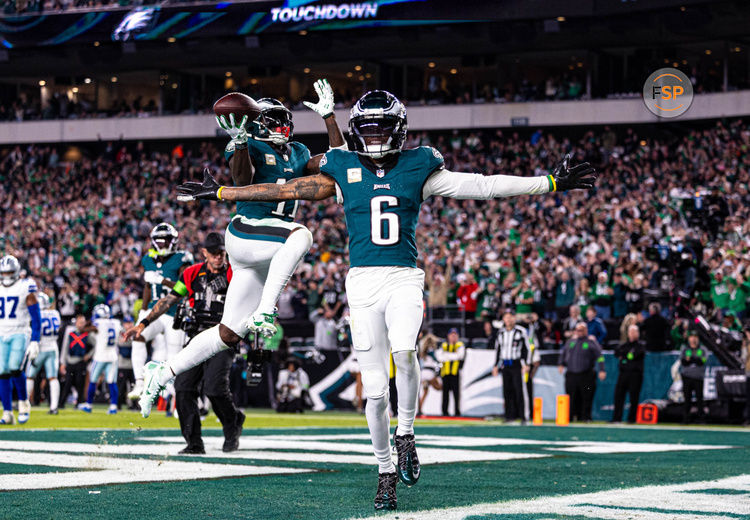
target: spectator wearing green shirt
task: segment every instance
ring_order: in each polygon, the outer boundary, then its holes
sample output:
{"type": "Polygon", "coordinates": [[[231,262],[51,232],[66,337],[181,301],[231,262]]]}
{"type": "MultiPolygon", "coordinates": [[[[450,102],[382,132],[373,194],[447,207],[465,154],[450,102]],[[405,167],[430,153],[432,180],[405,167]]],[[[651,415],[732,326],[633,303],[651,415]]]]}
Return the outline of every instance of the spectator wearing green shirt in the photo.
{"type": "Polygon", "coordinates": [[[558,277],[558,282],[555,291],[555,306],[558,317],[562,318],[567,317],[569,308],[575,302],[575,285],[567,270],[563,270],[558,277]]]}
{"type": "Polygon", "coordinates": [[[512,293],[514,300],[516,311],[516,317],[522,320],[533,311],[534,297],[534,292],[531,286],[531,282],[528,278],[524,278],[519,286],[513,289],[512,293]]]}
{"type": "Polygon", "coordinates": [[[500,295],[497,289],[497,284],[494,282],[489,282],[483,290],[479,293],[477,300],[477,308],[475,316],[477,320],[485,320],[494,318],[497,314],[498,309],[500,302],[500,295]]]}
{"type": "Polygon", "coordinates": [[[730,277],[726,278],[726,283],[728,295],[728,312],[733,313],[738,320],[742,321],[746,315],[747,301],[749,295],[750,297],[750,284],[747,282],[742,283],[743,281],[742,277],[738,275],[738,279],[730,277]]]}
{"type": "Polygon", "coordinates": [[[607,272],[600,272],[597,277],[597,282],[591,290],[589,296],[591,302],[598,316],[603,320],[609,319],[611,316],[611,305],[614,293],[613,289],[609,284],[607,272]]]}
{"type": "Polygon", "coordinates": [[[727,285],[723,278],[722,272],[718,272],[713,275],[711,282],[711,297],[714,307],[722,317],[729,307],[729,293],[727,285]]]}

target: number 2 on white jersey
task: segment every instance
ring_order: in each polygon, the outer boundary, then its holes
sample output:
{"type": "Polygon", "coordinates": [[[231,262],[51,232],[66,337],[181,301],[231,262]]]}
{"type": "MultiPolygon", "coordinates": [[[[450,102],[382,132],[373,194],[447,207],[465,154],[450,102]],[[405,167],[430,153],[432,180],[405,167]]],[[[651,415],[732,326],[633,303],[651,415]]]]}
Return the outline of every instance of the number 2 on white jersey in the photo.
{"type": "Polygon", "coordinates": [[[371,239],[374,244],[385,246],[397,244],[400,240],[399,217],[396,213],[383,212],[383,204],[390,208],[399,207],[399,201],[397,197],[388,195],[376,196],[371,199],[371,239]],[[387,228],[383,225],[387,223],[387,228]]]}
{"type": "MultiPolygon", "coordinates": [[[[294,205],[292,211],[288,215],[284,213],[284,209],[287,201],[283,201],[278,204],[276,209],[270,213],[283,217],[287,217],[292,219],[295,217],[299,204],[299,200],[294,200],[294,205]]],[[[276,184],[285,184],[288,180],[281,178],[277,180],[276,184]]]]}

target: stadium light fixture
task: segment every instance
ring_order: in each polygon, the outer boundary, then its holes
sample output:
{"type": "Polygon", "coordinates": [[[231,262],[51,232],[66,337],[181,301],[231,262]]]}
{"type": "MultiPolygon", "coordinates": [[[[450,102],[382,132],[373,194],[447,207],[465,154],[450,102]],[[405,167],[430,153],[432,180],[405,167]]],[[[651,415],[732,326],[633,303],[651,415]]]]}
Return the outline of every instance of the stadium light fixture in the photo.
{"type": "Polygon", "coordinates": [[[84,83],[86,84],[90,84],[92,83],[92,79],[87,77],[87,78],[84,79],[84,83]]]}
{"type": "Polygon", "coordinates": [[[436,66],[435,62],[429,62],[428,65],[429,69],[430,67],[431,69],[436,67],[436,66]]]}
{"type": "Polygon", "coordinates": [[[116,83],[118,81],[118,77],[114,76],[113,75],[110,79],[110,80],[112,83],[116,83]]]}
{"type": "Polygon", "coordinates": [[[347,72],[346,75],[347,78],[352,78],[353,76],[353,72],[349,71],[351,72],[347,72]]]}
{"type": "Polygon", "coordinates": [[[304,36],[308,34],[307,30],[302,30],[298,32],[299,35],[304,36]]]}
{"type": "Polygon", "coordinates": [[[372,74],[371,73],[367,73],[366,72],[365,77],[368,79],[372,78],[372,74]]]}
{"type": "Polygon", "coordinates": [[[559,22],[565,22],[566,20],[567,19],[563,16],[559,16],[555,19],[559,22]]]}
{"type": "Polygon", "coordinates": [[[96,41],[93,43],[94,47],[98,47],[100,46],[100,42],[98,41],[96,41]]]}
{"type": "Polygon", "coordinates": [[[450,74],[454,74],[453,75],[457,74],[457,69],[455,68],[451,68],[450,70],[450,74]]]}
{"type": "Polygon", "coordinates": [[[40,80],[38,83],[40,87],[44,87],[46,85],[46,81],[44,80],[40,80]]]}
{"type": "Polygon", "coordinates": [[[358,77],[359,81],[364,81],[365,79],[364,75],[359,75],[358,77]]]}
{"type": "Polygon", "coordinates": [[[171,87],[172,89],[176,89],[178,88],[178,84],[176,83],[172,83],[171,87]]]}
{"type": "Polygon", "coordinates": [[[250,81],[251,85],[257,85],[259,81],[257,78],[252,78],[250,81]]]}
{"type": "Polygon", "coordinates": [[[303,70],[303,71],[305,74],[309,74],[311,70],[309,67],[305,67],[303,70]]]}
{"type": "Polygon", "coordinates": [[[362,66],[360,65],[356,65],[354,68],[354,70],[358,72],[362,70],[362,66]]]}
{"type": "Polygon", "coordinates": [[[176,38],[174,37],[170,37],[166,40],[170,43],[172,43],[176,42],[176,38]]]}
{"type": "Polygon", "coordinates": [[[226,71],[225,73],[225,77],[229,78],[232,77],[232,72],[230,71],[226,71]]]}
{"type": "Polygon", "coordinates": [[[706,49],[705,52],[706,55],[711,55],[712,51],[710,49],[706,49]]]}
{"type": "Polygon", "coordinates": [[[79,92],[79,88],[77,87],[73,87],[72,90],[73,93],[77,93],[79,92]]]}

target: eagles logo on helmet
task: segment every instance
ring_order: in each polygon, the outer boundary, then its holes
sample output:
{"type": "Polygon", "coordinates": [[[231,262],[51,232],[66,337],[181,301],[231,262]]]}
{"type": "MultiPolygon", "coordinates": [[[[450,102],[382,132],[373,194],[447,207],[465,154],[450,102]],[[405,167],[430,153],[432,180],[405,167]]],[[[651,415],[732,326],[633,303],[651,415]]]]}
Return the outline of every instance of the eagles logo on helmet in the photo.
{"type": "Polygon", "coordinates": [[[20,277],[20,269],[21,271],[20,263],[16,257],[12,255],[6,255],[0,259],[0,277],[4,286],[9,287],[13,285],[20,277]]]}
{"type": "Polygon", "coordinates": [[[349,129],[354,142],[355,150],[359,153],[376,159],[401,150],[405,142],[407,130],[407,120],[405,107],[393,94],[382,90],[376,90],[367,93],[357,101],[350,113],[349,129]]]}
{"type": "Polygon", "coordinates": [[[263,98],[257,101],[262,111],[259,116],[248,124],[248,133],[255,139],[261,141],[269,142],[276,145],[283,145],[292,139],[294,127],[290,110],[285,107],[279,100],[271,98],[263,98]]]}
{"type": "Polygon", "coordinates": [[[151,241],[158,256],[165,256],[173,252],[174,248],[176,245],[179,235],[175,227],[168,223],[162,222],[153,228],[150,234],[151,241]]]}

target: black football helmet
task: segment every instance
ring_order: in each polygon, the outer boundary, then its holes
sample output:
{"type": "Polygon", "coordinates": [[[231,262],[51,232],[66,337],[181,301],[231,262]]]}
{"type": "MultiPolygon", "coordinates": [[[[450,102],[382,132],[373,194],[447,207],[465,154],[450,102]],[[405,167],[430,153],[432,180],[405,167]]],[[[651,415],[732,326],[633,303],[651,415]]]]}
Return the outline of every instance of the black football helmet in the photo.
{"type": "Polygon", "coordinates": [[[281,145],[285,144],[292,139],[293,133],[293,124],[291,111],[284,106],[279,100],[271,98],[263,98],[257,101],[261,109],[260,115],[253,121],[248,124],[248,130],[250,135],[256,140],[269,142],[277,145],[281,145]]]}
{"type": "Polygon", "coordinates": [[[374,158],[381,158],[388,154],[398,152],[402,149],[406,138],[407,130],[407,120],[405,107],[393,94],[382,90],[375,90],[367,93],[357,101],[350,113],[349,130],[354,142],[355,150],[359,153],[374,158]]]}
{"type": "Polygon", "coordinates": [[[173,252],[178,240],[179,235],[175,227],[168,223],[162,222],[153,228],[150,234],[151,241],[158,256],[165,256],[173,252]]]}

